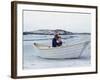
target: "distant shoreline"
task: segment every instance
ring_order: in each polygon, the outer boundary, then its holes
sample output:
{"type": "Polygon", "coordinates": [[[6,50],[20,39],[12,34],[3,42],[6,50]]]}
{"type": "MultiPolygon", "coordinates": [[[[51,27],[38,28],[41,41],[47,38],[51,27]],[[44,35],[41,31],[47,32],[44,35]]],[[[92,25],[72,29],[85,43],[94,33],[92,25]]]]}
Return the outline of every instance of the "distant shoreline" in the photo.
{"type": "Polygon", "coordinates": [[[82,32],[84,33],[77,33],[76,31],[76,33],[64,30],[60,29],[51,30],[45,29],[39,29],[41,30],[31,31],[23,32],[23,35],[35,34],[36,35],[54,35],[55,33],[59,33],[59,35],[74,35],[85,34],[89,34],[90,36],[90,33],[82,32]]]}
{"type": "MultiPolygon", "coordinates": [[[[39,33],[35,33],[27,32],[23,32],[23,35],[55,35],[53,34],[49,34],[39,33]]],[[[72,34],[59,34],[62,35],[91,35],[91,33],[74,33],[72,34]]]]}

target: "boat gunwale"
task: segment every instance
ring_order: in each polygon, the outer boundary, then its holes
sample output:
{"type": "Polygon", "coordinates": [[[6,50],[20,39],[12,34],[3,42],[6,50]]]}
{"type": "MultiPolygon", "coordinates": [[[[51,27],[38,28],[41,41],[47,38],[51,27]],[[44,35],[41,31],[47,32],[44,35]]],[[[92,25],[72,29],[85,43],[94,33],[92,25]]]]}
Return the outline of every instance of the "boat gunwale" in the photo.
{"type": "Polygon", "coordinates": [[[82,44],[89,43],[91,41],[85,41],[83,42],[82,42],[74,44],[68,45],[57,47],[52,47],[46,46],[48,47],[44,49],[37,46],[33,44],[34,46],[40,50],[51,50],[63,48],[70,47],[82,44]]]}

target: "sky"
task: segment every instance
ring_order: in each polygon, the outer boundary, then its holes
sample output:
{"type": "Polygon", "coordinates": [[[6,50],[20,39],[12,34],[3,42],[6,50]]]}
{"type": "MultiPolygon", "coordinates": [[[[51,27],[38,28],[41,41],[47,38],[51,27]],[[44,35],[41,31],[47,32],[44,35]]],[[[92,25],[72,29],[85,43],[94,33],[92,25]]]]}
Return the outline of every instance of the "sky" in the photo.
{"type": "Polygon", "coordinates": [[[70,13],[66,12],[67,13],[59,12],[51,12],[45,11],[47,12],[43,11],[23,11],[23,28],[24,30],[22,31],[32,31],[42,29],[52,29],[50,30],[58,29],[62,29],[67,31],[76,32],[89,32],[87,33],[91,32],[91,14],[81,13],[80,13],[68,12],[70,13]]]}

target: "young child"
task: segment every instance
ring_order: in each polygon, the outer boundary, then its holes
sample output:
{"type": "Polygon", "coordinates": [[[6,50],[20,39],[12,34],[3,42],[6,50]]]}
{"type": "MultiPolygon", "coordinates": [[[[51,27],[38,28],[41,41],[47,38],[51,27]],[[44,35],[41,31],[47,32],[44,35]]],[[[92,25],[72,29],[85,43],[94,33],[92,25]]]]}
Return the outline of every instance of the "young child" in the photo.
{"type": "Polygon", "coordinates": [[[61,46],[62,45],[62,41],[60,35],[56,41],[57,42],[57,46],[61,46]]]}

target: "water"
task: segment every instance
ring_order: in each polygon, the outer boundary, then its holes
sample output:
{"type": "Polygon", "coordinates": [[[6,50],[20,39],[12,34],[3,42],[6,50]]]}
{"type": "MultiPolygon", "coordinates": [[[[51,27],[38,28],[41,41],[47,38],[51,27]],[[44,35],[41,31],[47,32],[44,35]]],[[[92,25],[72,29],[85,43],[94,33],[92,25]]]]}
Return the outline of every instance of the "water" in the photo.
{"type": "MultiPolygon", "coordinates": [[[[80,58],[76,59],[60,59],[54,60],[50,59],[46,59],[38,57],[37,54],[32,46],[34,42],[35,43],[42,43],[48,45],[50,45],[51,46],[53,35],[24,35],[23,38],[23,69],[38,69],[53,68],[68,67],[77,67],[86,66],[90,66],[91,64],[91,60],[90,56],[91,56],[90,52],[91,54],[90,49],[90,45],[87,45],[89,46],[85,49],[80,58]]],[[[62,39],[63,41],[63,45],[71,44],[86,40],[90,40],[90,35],[64,35],[60,37],[64,38],[62,39]]]]}

